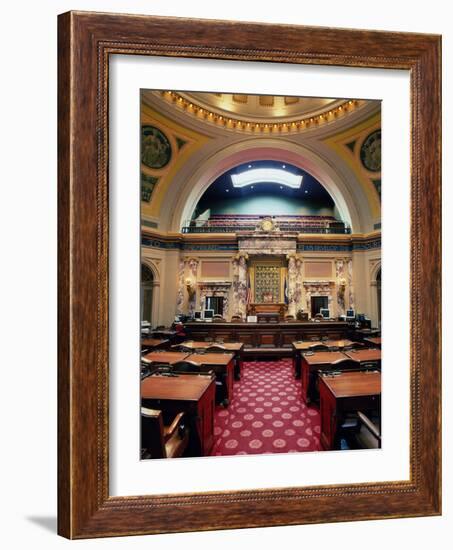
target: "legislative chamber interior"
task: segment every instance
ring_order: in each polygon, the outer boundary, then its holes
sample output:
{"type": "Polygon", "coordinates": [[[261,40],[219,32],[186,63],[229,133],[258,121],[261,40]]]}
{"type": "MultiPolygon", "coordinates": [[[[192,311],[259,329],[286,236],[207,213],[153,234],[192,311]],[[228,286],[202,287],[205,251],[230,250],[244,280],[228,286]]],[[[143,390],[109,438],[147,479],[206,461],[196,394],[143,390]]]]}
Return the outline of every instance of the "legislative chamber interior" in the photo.
{"type": "Polygon", "coordinates": [[[140,460],[280,453],[381,449],[381,104],[378,100],[325,98],[155,90],[141,90],[140,206],[141,220],[140,320],[139,381],[140,460]]]}

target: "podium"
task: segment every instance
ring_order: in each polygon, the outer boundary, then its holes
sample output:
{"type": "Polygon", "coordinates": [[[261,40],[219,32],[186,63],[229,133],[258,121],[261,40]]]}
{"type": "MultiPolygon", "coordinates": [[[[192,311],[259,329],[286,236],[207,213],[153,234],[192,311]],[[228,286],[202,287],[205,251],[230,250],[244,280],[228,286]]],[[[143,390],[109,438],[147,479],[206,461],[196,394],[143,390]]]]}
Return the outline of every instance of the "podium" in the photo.
{"type": "Polygon", "coordinates": [[[259,322],[278,322],[284,319],[285,313],[287,308],[286,304],[282,303],[250,303],[248,310],[248,315],[256,315],[259,322]]]}

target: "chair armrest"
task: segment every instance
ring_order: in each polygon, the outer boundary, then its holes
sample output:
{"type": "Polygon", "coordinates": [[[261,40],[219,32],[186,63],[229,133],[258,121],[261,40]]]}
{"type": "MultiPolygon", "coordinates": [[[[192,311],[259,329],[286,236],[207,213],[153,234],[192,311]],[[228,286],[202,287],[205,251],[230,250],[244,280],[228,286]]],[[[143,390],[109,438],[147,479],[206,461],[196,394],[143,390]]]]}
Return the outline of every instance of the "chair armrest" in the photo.
{"type": "Polygon", "coordinates": [[[381,436],[379,431],[376,425],[363,413],[361,411],[357,411],[357,415],[361,421],[376,439],[380,442],[381,440],[381,436]]]}
{"type": "Polygon", "coordinates": [[[182,412],[177,414],[175,418],[173,420],[170,426],[164,428],[164,439],[167,440],[171,437],[178,428],[185,414],[186,413],[182,412]]]}

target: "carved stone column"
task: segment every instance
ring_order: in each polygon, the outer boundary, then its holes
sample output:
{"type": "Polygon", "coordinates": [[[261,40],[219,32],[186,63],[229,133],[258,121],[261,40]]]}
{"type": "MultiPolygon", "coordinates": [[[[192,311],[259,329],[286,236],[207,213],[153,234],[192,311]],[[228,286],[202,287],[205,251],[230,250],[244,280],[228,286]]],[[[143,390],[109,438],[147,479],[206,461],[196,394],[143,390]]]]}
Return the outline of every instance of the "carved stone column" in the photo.
{"type": "Polygon", "coordinates": [[[241,252],[233,257],[233,308],[232,315],[239,315],[244,319],[247,313],[247,294],[248,290],[247,286],[247,267],[248,253],[241,252]]]}
{"type": "Polygon", "coordinates": [[[336,275],[337,297],[337,306],[338,310],[337,313],[339,316],[345,314],[345,307],[346,279],[346,272],[345,274],[346,266],[346,261],[342,259],[338,259],[335,261],[336,269],[336,275]]]}
{"type": "Polygon", "coordinates": [[[287,255],[288,265],[287,293],[288,295],[288,314],[291,315],[296,316],[299,310],[303,309],[302,300],[302,259],[296,253],[291,253],[287,255]]]}
{"type": "Polygon", "coordinates": [[[179,264],[178,277],[178,288],[177,299],[176,310],[177,314],[183,314],[184,296],[184,278],[186,263],[181,257],[179,264]]]}
{"type": "Polygon", "coordinates": [[[186,285],[188,290],[188,311],[189,315],[193,315],[196,309],[196,290],[197,276],[198,266],[199,260],[194,258],[190,258],[187,263],[189,273],[186,281],[186,285]]]}
{"type": "Polygon", "coordinates": [[[353,284],[353,274],[352,259],[348,259],[348,278],[349,300],[349,308],[351,309],[355,309],[354,291],[353,284]]]}
{"type": "Polygon", "coordinates": [[[295,260],[296,262],[296,277],[295,286],[294,299],[296,314],[297,316],[297,312],[304,309],[303,306],[303,275],[302,273],[303,261],[301,256],[297,255],[295,260]]]}

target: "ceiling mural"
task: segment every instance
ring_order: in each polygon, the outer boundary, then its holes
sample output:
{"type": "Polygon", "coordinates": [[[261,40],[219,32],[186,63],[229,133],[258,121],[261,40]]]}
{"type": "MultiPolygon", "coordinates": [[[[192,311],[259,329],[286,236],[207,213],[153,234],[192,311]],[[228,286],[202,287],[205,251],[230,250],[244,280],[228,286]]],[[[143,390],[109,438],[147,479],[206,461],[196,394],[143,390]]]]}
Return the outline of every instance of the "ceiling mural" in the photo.
{"type": "Polygon", "coordinates": [[[142,127],[141,140],[141,162],[150,169],[160,169],[166,166],[171,161],[172,151],[171,145],[166,135],[160,129],[145,123],[142,127]]]}
{"type": "Polygon", "coordinates": [[[381,129],[374,131],[365,138],[360,149],[360,158],[363,165],[368,171],[375,172],[381,172],[381,129]]]}

